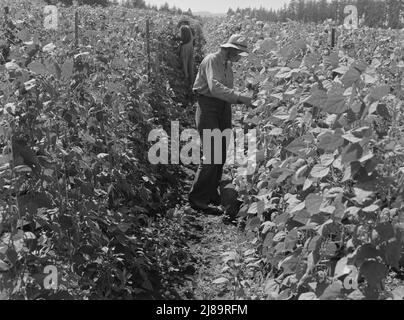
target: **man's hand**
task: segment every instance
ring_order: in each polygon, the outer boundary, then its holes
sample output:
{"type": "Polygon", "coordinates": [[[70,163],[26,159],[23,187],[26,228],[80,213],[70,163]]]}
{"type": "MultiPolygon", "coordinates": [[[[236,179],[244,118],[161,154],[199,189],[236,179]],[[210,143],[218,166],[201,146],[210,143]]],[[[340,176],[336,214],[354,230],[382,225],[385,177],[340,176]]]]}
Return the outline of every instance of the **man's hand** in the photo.
{"type": "Polygon", "coordinates": [[[239,99],[238,97],[238,102],[247,106],[248,107],[252,107],[252,97],[251,97],[244,95],[240,95],[239,99]]]}

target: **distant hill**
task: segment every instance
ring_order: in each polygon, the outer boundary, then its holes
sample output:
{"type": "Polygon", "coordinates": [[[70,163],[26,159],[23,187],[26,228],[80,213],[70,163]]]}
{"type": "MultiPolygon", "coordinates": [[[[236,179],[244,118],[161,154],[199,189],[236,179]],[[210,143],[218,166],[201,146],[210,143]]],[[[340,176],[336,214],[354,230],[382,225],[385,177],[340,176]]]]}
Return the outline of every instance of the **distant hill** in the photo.
{"type": "Polygon", "coordinates": [[[213,13],[206,11],[202,11],[200,12],[194,12],[192,13],[196,16],[207,17],[219,17],[226,16],[226,14],[224,13],[213,13]]]}

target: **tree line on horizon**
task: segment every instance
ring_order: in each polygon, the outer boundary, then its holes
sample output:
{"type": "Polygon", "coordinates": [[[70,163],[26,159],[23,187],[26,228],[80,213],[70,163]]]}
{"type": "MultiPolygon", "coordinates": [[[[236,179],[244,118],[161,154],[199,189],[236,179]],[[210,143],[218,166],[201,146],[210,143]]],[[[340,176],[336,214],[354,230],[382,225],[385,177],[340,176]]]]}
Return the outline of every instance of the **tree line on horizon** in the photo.
{"type": "MultiPolygon", "coordinates": [[[[160,6],[154,5],[146,4],[145,0],[76,0],[78,5],[88,5],[107,6],[112,4],[115,5],[121,5],[126,7],[131,8],[147,9],[156,11],[169,12],[175,14],[182,14],[192,16],[193,18],[193,14],[190,8],[186,11],[185,11],[175,6],[170,6],[167,2],[160,6]]],[[[51,4],[61,3],[67,6],[73,5],[74,0],[45,0],[46,3],[51,4]]]]}
{"type": "Polygon", "coordinates": [[[166,2],[162,5],[159,7],[155,5],[146,4],[145,0],[110,0],[111,3],[116,4],[120,4],[127,7],[131,8],[135,8],[148,9],[156,11],[168,12],[176,14],[183,14],[193,16],[191,9],[189,9],[185,11],[175,6],[171,6],[166,2]]]}
{"type": "Polygon", "coordinates": [[[333,0],[329,1],[325,0],[292,0],[287,4],[277,10],[263,8],[240,8],[234,9],[230,8],[227,13],[229,15],[240,14],[245,17],[255,18],[258,20],[272,22],[285,22],[289,20],[304,22],[322,23],[326,20],[331,19],[339,24],[343,24],[345,16],[344,9],[346,5],[355,5],[358,10],[358,17],[363,20],[361,25],[378,28],[386,27],[396,29],[404,27],[404,0],[333,0]]]}

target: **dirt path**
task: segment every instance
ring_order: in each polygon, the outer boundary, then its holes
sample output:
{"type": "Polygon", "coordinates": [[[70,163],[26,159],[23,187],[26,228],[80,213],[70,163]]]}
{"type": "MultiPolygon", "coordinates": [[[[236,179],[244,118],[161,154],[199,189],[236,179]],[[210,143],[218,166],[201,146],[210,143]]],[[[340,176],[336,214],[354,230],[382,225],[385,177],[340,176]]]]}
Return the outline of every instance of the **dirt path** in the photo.
{"type": "Polygon", "coordinates": [[[187,244],[183,246],[187,256],[178,265],[186,266],[181,272],[177,272],[175,277],[178,281],[170,284],[175,293],[175,298],[180,299],[203,300],[225,300],[244,299],[259,294],[258,285],[260,281],[257,282],[254,265],[258,268],[259,260],[255,255],[255,250],[247,240],[246,233],[242,231],[236,226],[224,222],[223,217],[207,216],[196,212],[188,207],[183,207],[180,211],[178,218],[186,231],[185,238],[187,244]],[[252,265],[251,269],[248,264],[252,265]]]}
{"type": "MultiPolygon", "coordinates": [[[[198,260],[199,264],[195,279],[194,298],[200,300],[218,300],[216,299],[231,300],[245,298],[247,293],[242,283],[243,274],[244,265],[236,258],[228,260],[250,250],[245,239],[245,234],[236,227],[232,225],[224,224],[221,217],[207,217],[201,216],[199,220],[204,229],[204,235],[200,242],[191,244],[190,251],[198,260]],[[241,265],[236,265],[237,261],[241,265]]],[[[249,276],[253,277],[252,271],[249,276]]]]}
{"type": "Polygon", "coordinates": [[[176,248],[176,257],[173,266],[164,277],[166,281],[162,287],[171,288],[162,296],[167,299],[196,300],[230,300],[262,298],[263,279],[257,271],[262,270],[262,264],[251,241],[251,237],[241,224],[232,223],[224,216],[211,216],[202,214],[190,208],[186,200],[187,196],[186,192],[190,188],[194,174],[193,170],[186,169],[188,177],[187,182],[183,189],[183,204],[172,213],[170,225],[176,225],[177,232],[172,233],[172,240],[178,243],[182,243],[181,248],[176,248]]]}

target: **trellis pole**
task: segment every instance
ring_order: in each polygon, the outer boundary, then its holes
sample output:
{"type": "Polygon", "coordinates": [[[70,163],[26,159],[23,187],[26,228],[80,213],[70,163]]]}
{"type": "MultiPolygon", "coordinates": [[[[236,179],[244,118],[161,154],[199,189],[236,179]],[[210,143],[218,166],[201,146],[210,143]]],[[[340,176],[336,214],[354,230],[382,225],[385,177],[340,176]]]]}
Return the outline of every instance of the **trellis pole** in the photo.
{"type": "Polygon", "coordinates": [[[335,48],[336,40],[336,29],[333,25],[331,28],[331,48],[333,49],[335,48]]]}
{"type": "Polygon", "coordinates": [[[148,74],[148,79],[150,80],[151,65],[151,61],[150,44],[150,18],[148,17],[146,21],[146,45],[148,64],[148,68],[147,66],[148,74]]]}
{"type": "Polygon", "coordinates": [[[75,15],[75,44],[76,48],[78,47],[79,43],[79,18],[78,11],[76,8],[75,15]]]}
{"type": "Polygon", "coordinates": [[[6,22],[8,17],[9,11],[9,7],[7,6],[5,7],[4,8],[4,18],[6,22]]]}

